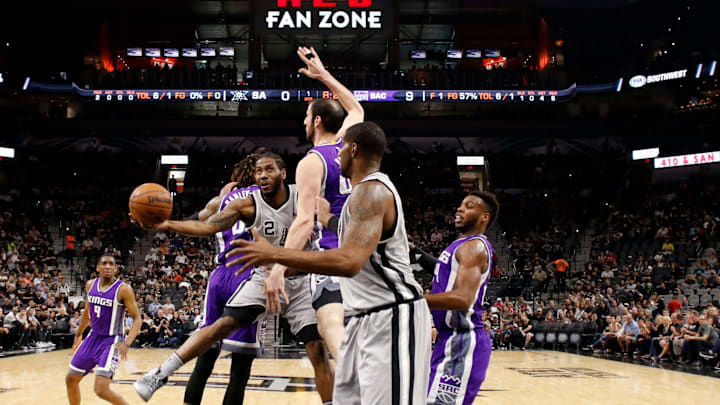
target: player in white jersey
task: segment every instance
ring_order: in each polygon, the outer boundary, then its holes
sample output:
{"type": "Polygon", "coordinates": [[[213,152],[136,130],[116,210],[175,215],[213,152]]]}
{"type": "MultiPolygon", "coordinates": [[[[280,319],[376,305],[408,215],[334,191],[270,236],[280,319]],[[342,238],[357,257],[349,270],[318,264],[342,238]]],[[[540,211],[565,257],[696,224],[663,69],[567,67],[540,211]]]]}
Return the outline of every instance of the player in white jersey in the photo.
{"type": "MultiPolygon", "coordinates": [[[[299,47],[297,51],[298,55],[307,67],[299,70],[308,77],[319,80],[324,84],[338,97],[338,101],[327,99],[317,99],[309,104],[304,122],[307,140],[313,143],[313,148],[298,164],[295,177],[298,190],[298,215],[290,228],[285,246],[289,248],[302,248],[309,238],[313,235],[313,250],[324,250],[338,247],[338,237],[314,222],[314,214],[317,196],[323,197],[328,200],[335,214],[339,214],[351,190],[349,181],[341,176],[337,154],[342,146],[340,142],[345,130],[351,126],[364,120],[364,110],[353,94],[327,71],[314,48],[299,47]]],[[[328,277],[313,274],[310,278],[310,288],[308,292],[312,294],[313,306],[316,311],[319,331],[334,358],[338,357],[338,352],[344,329],[344,312],[339,286],[328,277]]],[[[265,289],[269,309],[275,312],[280,308],[280,297],[289,302],[284,290],[284,278],[287,267],[276,263],[265,282],[265,289]]]]}
{"type": "MultiPolygon", "coordinates": [[[[269,152],[264,152],[258,155],[254,180],[260,188],[247,197],[233,200],[206,221],[167,221],[156,228],[193,236],[211,236],[221,231],[233,229],[240,220],[247,226],[259,230],[265,238],[277,246],[283,246],[288,230],[296,214],[296,189],[294,185],[285,185],[286,172],[284,163],[279,155],[269,152]]],[[[226,304],[224,315],[211,325],[197,331],[171,356],[160,367],[145,374],[135,385],[136,392],[146,401],[166,382],[168,377],[185,363],[204,353],[217,342],[228,336],[240,327],[251,325],[265,310],[266,301],[263,289],[266,272],[264,268],[254,268],[252,276],[243,281],[226,304]]],[[[290,296],[290,304],[281,312],[289,321],[292,333],[305,343],[306,351],[315,371],[316,386],[323,402],[331,401],[333,377],[325,347],[317,331],[316,317],[307,292],[307,274],[301,274],[286,280],[286,289],[290,296]]],[[[226,267],[232,267],[232,263],[226,263],[226,267]]],[[[240,227],[239,231],[244,231],[246,227],[240,227]]]]}
{"type": "Polygon", "coordinates": [[[243,255],[229,263],[245,263],[246,267],[271,263],[277,263],[307,271],[339,277],[344,304],[352,317],[346,327],[337,361],[334,390],[334,404],[349,405],[396,405],[421,404],[425,403],[430,367],[431,331],[430,312],[419,285],[413,277],[409,261],[409,252],[401,200],[394,186],[387,176],[379,171],[386,144],[386,138],[381,128],[374,123],[366,122],[351,126],[346,132],[340,153],[342,174],[351,180],[353,190],[343,209],[339,220],[335,217],[327,222],[330,228],[337,227],[340,237],[339,249],[312,252],[281,248],[271,244],[254,231],[256,241],[232,241],[237,248],[227,255],[243,255]]]}

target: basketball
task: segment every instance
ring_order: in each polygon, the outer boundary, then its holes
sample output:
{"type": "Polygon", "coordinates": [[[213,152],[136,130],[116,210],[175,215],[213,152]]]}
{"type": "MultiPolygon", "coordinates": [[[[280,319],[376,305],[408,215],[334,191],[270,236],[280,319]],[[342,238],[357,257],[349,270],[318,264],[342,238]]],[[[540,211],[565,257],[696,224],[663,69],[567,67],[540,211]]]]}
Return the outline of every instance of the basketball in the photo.
{"type": "Polygon", "coordinates": [[[131,194],[129,200],[129,208],[131,216],[145,226],[154,226],[168,219],[171,214],[173,205],[170,193],[161,185],[154,183],[145,183],[135,188],[131,194]]]}

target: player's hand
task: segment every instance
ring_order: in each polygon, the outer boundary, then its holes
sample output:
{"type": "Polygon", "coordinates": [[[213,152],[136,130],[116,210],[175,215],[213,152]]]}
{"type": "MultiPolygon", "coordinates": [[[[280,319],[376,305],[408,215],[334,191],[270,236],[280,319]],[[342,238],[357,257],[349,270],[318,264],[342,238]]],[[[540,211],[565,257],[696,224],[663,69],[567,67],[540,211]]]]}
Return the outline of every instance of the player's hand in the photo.
{"type": "Polygon", "coordinates": [[[298,47],[297,53],[301,60],[306,64],[306,68],[299,69],[299,73],[301,73],[312,79],[319,79],[325,74],[327,74],[327,71],[324,66],[317,53],[313,47],[309,48],[305,47],[298,47]],[[314,56],[312,58],[308,58],[306,54],[311,54],[314,56]]]}
{"type": "Polygon", "coordinates": [[[239,183],[235,182],[231,182],[227,184],[221,189],[219,196],[223,198],[231,191],[232,191],[235,186],[239,183]]]}
{"type": "Polygon", "coordinates": [[[72,351],[72,353],[74,353],[82,342],[83,339],[82,336],[78,336],[76,335],[71,349],[72,351]]]}
{"type": "Polygon", "coordinates": [[[129,348],[129,346],[123,342],[121,342],[114,345],[118,350],[121,360],[126,361],[127,359],[127,355],[129,348]]]}
{"type": "Polygon", "coordinates": [[[144,224],[140,221],[135,218],[129,212],[130,221],[131,223],[136,225],[146,230],[159,230],[163,231],[169,229],[168,221],[164,221],[158,224],[157,224],[150,226],[144,224]]]}
{"type": "Polygon", "coordinates": [[[264,282],[264,293],[267,295],[266,302],[267,309],[272,313],[280,313],[282,305],[280,299],[281,296],[287,305],[289,305],[289,300],[285,291],[285,280],[284,273],[285,267],[276,264],[268,274],[264,282]]]}
{"type": "Polygon", "coordinates": [[[278,249],[272,245],[258,233],[256,229],[252,228],[252,234],[255,241],[248,241],[241,239],[237,239],[231,242],[231,246],[237,246],[226,254],[227,260],[233,257],[237,258],[225,264],[228,267],[243,264],[243,267],[234,274],[239,275],[245,271],[253,267],[274,263],[274,258],[278,249]]]}
{"type": "Polygon", "coordinates": [[[328,223],[330,219],[333,215],[330,211],[330,204],[325,198],[317,196],[316,199],[316,212],[318,220],[321,223],[327,228],[328,223]]]}

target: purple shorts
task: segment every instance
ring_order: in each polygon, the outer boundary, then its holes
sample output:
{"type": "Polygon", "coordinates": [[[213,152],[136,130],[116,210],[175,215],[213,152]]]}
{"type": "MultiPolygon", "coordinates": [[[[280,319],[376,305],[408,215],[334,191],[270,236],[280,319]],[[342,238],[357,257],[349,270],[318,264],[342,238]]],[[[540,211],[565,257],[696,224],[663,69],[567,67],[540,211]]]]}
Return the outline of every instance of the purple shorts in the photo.
{"type": "Polygon", "coordinates": [[[82,342],[76,351],[70,363],[69,370],[71,374],[84,376],[90,373],[98,365],[96,375],[111,378],[113,377],[119,361],[119,355],[118,350],[114,346],[115,343],[122,342],[123,336],[112,336],[96,335],[91,331],[88,335],[82,342]]]}
{"type": "MultiPolygon", "coordinates": [[[[224,309],[226,304],[236,292],[244,281],[249,280],[252,272],[247,271],[240,276],[235,276],[235,272],[243,266],[234,266],[231,268],[226,268],[224,264],[217,266],[210,276],[205,298],[204,313],[204,320],[201,328],[211,325],[218,319],[223,316],[224,309]]],[[[233,352],[242,352],[252,354],[256,354],[261,347],[257,340],[257,323],[254,323],[247,327],[242,327],[238,329],[222,341],[221,349],[233,352]]]]}
{"type": "Polygon", "coordinates": [[[490,337],[484,329],[458,330],[438,329],[438,337],[431,357],[430,384],[428,391],[428,404],[472,404],[485,378],[492,350],[492,343],[490,337]]]}

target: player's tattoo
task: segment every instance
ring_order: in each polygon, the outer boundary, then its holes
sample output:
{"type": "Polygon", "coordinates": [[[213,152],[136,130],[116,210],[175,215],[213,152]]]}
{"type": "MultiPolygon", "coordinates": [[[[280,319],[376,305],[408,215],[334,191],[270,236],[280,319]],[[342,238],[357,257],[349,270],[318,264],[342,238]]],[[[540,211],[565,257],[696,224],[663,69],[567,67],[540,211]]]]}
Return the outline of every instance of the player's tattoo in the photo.
{"type": "Polygon", "coordinates": [[[232,210],[225,209],[211,216],[207,221],[208,224],[215,226],[223,230],[230,229],[237,221],[241,219],[241,216],[239,212],[232,210]]]}
{"type": "Polygon", "coordinates": [[[383,230],[383,219],[389,191],[386,187],[381,184],[366,183],[359,185],[348,202],[351,218],[348,234],[355,242],[361,245],[366,245],[374,243],[383,230]]]}

